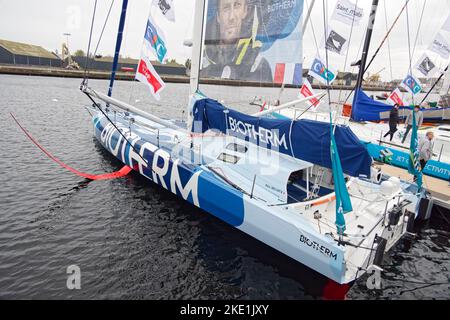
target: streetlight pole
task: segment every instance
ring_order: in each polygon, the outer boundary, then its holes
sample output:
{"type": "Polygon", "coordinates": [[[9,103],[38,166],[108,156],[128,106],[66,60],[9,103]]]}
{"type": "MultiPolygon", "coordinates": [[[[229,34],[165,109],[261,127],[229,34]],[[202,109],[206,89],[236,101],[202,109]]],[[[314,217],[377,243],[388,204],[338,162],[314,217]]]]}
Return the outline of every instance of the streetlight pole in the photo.
{"type": "Polygon", "coordinates": [[[66,42],[68,50],[69,50],[69,36],[71,36],[71,34],[69,33],[65,33],[62,35],[66,36],[66,42]]]}

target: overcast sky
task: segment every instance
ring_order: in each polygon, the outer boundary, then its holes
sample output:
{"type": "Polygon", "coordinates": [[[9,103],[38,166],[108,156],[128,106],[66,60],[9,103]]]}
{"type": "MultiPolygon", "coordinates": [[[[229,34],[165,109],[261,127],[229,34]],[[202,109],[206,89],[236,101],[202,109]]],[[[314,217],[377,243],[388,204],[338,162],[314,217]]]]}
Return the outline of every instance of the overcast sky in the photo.
{"type": "MultiPolygon", "coordinates": [[[[61,44],[66,38],[62,33],[70,33],[69,44],[72,53],[78,48],[86,51],[88,40],[94,0],[41,0],[37,1],[23,0],[0,0],[0,39],[36,44],[52,51],[61,51],[61,44]]],[[[410,0],[409,11],[411,39],[413,45],[418,34],[416,47],[414,51],[413,64],[418,60],[441,27],[450,12],[450,0],[410,0]],[[425,3],[425,9],[420,32],[417,33],[420,17],[425,3]]],[[[195,0],[175,0],[176,24],[161,22],[161,26],[166,32],[170,56],[182,64],[190,55],[190,50],[182,46],[183,40],[191,38],[193,9],[195,0]]],[[[121,55],[139,58],[143,35],[150,6],[151,0],[130,0],[121,55]]],[[[392,60],[392,70],[393,78],[404,78],[409,67],[406,14],[403,14],[390,37],[390,49],[392,60]]],[[[330,64],[340,70],[351,71],[350,63],[356,59],[362,42],[372,0],[358,0],[358,5],[364,9],[365,18],[360,26],[354,28],[347,63],[344,69],[345,56],[330,55],[330,64]]],[[[371,53],[377,48],[386,32],[386,17],[390,26],[404,4],[404,0],[380,0],[371,47],[371,53]]],[[[98,51],[102,55],[113,54],[120,12],[121,0],[115,0],[111,16],[98,51]]],[[[391,80],[391,75],[387,43],[370,69],[373,74],[386,67],[380,74],[384,80],[391,80]]],[[[317,52],[311,26],[309,23],[304,36],[304,67],[308,69],[317,52]]],[[[111,0],[99,0],[94,28],[93,43],[97,43],[111,0]]],[[[323,37],[323,11],[322,0],[317,0],[312,15],[312,20],[317,41],[319,45],[323,37]]],[[[339,23],[329,22],[332,26],[349,35],[350,29],[339,23]]],[[[325,0],[330,17],[337,0],[325,0]]],[[[438,64],[443,66],[447,62],[432,56],[438,64]]],[[[307,5],[313,0],[306,0],[307,5]]],[[[450,35],[446,34],[449,41],[450,35]]]]}

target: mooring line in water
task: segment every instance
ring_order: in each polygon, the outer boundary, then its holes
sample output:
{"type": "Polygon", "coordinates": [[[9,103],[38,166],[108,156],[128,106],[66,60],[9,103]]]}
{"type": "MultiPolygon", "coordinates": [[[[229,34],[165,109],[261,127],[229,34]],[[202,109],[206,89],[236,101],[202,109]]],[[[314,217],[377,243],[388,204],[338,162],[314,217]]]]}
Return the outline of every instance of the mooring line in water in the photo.
{"type": "Polygon", "coordinates": [[[69,166],[54,156],[35,140],[31,134],[20,124],[14,115],[10,113],[11,116],[16,123],[19,127],[32,142],[46,155],[55,162],[64,168],[68,170],[81,177],[91,180],[105,180],[119,178],[123,177],[129,174],[133,170],[129,166],[125,166],[121,169],[119,171],[97,175],[89,174],[81,172],[69,166]]]}

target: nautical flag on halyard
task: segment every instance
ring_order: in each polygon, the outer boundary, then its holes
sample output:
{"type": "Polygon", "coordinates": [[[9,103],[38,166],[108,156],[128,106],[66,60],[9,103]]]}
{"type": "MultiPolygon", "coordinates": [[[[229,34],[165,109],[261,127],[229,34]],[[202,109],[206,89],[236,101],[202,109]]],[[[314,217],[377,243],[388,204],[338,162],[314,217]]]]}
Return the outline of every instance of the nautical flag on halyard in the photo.
{"type": "Polygon", "coordinates": [[[414,111],[412,111],[413,118],[412,122],[413,126],[412,129],[412,133],[410,147],[410,156],[408,166],[408,172],[414,175],[416,179],[417,186],[419,187],[419,192],[422,187],[422,172],[419,157],[419,155],[418,144],[419,146],[417,130],[416,116],[414,111]]]}
{"type": "Polygon", "coordinates": [[[418,71],[419,71],[426,77],[432,76],[436,70],[436,66],[431,60],[428,56],[427,54],[423,54],[422,56],[417,63],[415,67],[418,71]]]}
{"type": "MultiPolygon", "coordinates": [[[[312,96],[315,94],[313,89],[311,85],[307,79],[303,79],[303,84],[300,90],[299,97],[300,98],[304,97],[305,98],[312,96]]],[[[313,110],[315,112],[320,104],[320,100],[316,98],[313,98],[309,100],[308,99],[307,103],[313,110]]]]}
{"type": "Polygon", "coordinates": [[[331,19],[334,20],[339,21],[348,25],[359,26],[360,22],[363,17],[363,9],[357,6],[353,3],[347,0],[338,0],[331,19]]]}
{"type": "MultiPolygon", "coordinates": [[[[167,53],[165,37],[162,31],[157,27],[152,18],[150,14],[148,18],[144,39],[144,49],[152,52],[157,57],[158,61],[162,63],[167,53]]],[[[148,56],[148,54],[145,55],[148,56]]]]}
{"type": "Polygon", "coordinates": [[[156,98],[154,99],[160,100],[159,93],[165,88],[165,84],[159,76],[149,60],[145,55],[142,55],[139,63],[135,78],[141,82],[147,85],[150,90],[151,94],[156,98]]]}
{"type": "Polygon", "coordinates": [[[392,105],[396,104],[400,106],[404,106],[404,103],[401,97],[402,97],[401,93],[399,89],[400,88],[396,88],[389,96],[387,99],[387,102],[392,104],[392,105]]]}
{"type": "Polygon", "coordinates": [[[401,84],[401,86],[414,95],[415,95],[421,92],[422,91],[422,87],[420,81],[412,75],[410,73],[403,81],[401,84]]]}
{"type": "Polygon", "coordinates": [[[274,77],[274,83],[279,84],[290,84],[298,86],[302,85],[302,75],[303,71],[302,68],[302,64],[296,63],[277,63],[275,68],[274,77]]]}
{"type": "Polygon", "coordinates": [[[444,36],[440,33],[439,32],[436,36],[428,49],[434,52],[439,54],[443,59],[449,59],[450,55],[450,45],[444,36]]]}
{"type": "Polygon", "coordinates": [[[344,214],[353,211],[352,205],[344,177],[340,159],[335,139],[333,132],[333,126],[331,121],[332,117],[330,113],[330,134],[331,138],[330,145],[331,150],[332,169],[334,185],[336,200],[336,219],[335,223],[337,227],[338,234],[342,236],[346,228],[344,214]]]}
{"type": "Polygon", "coordinates": [[[152,4],[158,7],[162,14],[170,21],[175,22],[175,13],[173,4],[173,0],[153,0],[153,2],[152,4]]]}
{"type": "Polygon", "coordinates": [[[442,28],[443,32],[444,31],[450,32],[450,14],[449,14],[442,28]]]}
{"type": "Polygon", "coordinates": [[[331,69],[330,67],[326,68],[325,64],[318,58],[316,57],[313,62],[311,69],[310,69],[308,74],[310,75],[319,81],[324,84],[330,84],[336,79],[337,75],[337,71],[331,69]]]}
{"type": "Polygon", "coordinates": [[[322,47],[323,47],[332,52],[336,53],[340,55],[345,55],[347,49],[348,43],[347,39],[345,38],[335,30],[330,29],[330,30],[326,39],[325,42],[322,47]]]}

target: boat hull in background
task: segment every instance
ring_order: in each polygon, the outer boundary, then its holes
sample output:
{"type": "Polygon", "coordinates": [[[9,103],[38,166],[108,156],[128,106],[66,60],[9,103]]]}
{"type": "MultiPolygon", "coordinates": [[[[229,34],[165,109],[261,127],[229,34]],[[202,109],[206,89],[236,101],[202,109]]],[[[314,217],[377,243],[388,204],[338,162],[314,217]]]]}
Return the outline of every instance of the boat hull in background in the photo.
{"type": "MultiPolygon", "coordinates": [[[[450,107],[443,107],[445,108],[422,109],[423,114],[424,118],[424,122],[433,123],[439,122],[450,123],[450,107]]],[[[399,110],[399,118],[404,121],[410,112],[410,108],[401,107],[399,110]]],[[[383,121],[389,121],[389,111],[385,112],[380,112],[380,119],[383,121]]]]}

